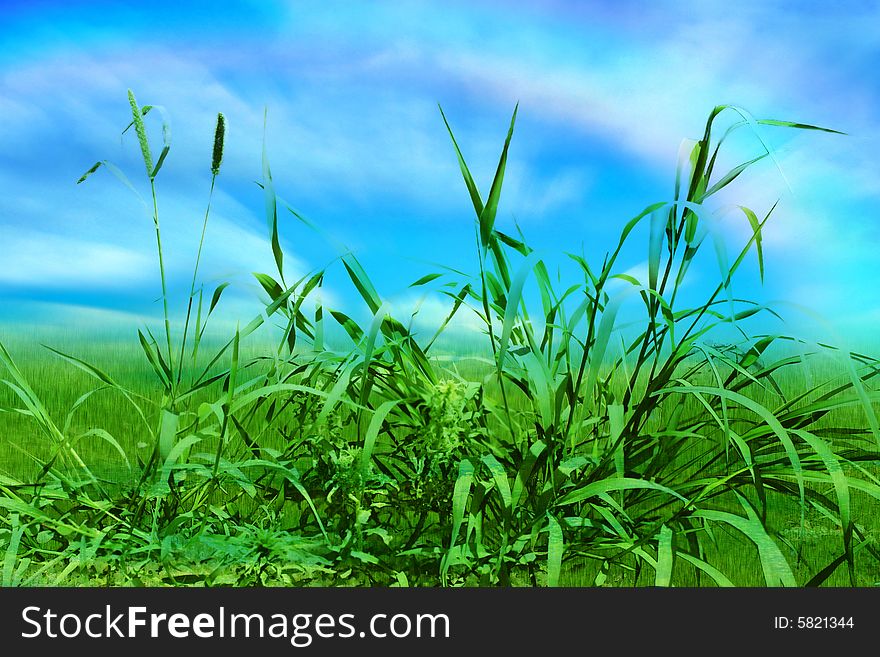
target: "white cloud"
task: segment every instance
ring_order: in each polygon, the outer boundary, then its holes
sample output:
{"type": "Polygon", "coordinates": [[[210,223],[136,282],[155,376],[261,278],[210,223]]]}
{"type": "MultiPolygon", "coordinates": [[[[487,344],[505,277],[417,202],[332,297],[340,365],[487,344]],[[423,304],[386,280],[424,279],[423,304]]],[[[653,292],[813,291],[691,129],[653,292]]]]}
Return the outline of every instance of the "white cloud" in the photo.
{"type": "MultiPolygon", "coordinates": [[[[414,328],[420,335],[430,337],[443,323],[449,315],[454,304],[453,300],[431,292],[419,296],[409,291],[399,295],[390,301],[390,313],[405,325],[409,323],[411,316],[416,313],[413,323],[414,328]]],[[[443,333],[450,334],[478,334],[486,329],[486,325],[466,304],[462,305],[443,333]]]]}
{"type": "MultiPolygon", "coordinates": [[[[259,179],[264,105],[269,105],[269,153],[279,192],[304,210],[321,203],[360,218],[360,209],[381,199],[401,224],[433,220],[439,210],[468,211],[467,199],[434,101],[468,92],[449,117],[484,194],[496,163],[504,126],[486,127],[483,112],[504,113],[516,100],[541,129],[520,131],[509,165],[502,215],[512,212],[522,221],[538,220],[580,202],[593,187],[591,170],[547,167],[540,159],[542,130],[579,134],[605,146],[598,158],[611,154],[641,172],[672,172],[680,138],[700,134],[707,111],[717,102],[735,101],[761,115],[823,123],[852,132],[854,139],[803,134],[781,160],[798,198],[785,197],[764,235],[768,261],[778,255],[782,267],[820,260],[835,294],[865,299],[865,293],[846,271],[846,260],[876,251],[879,233],[869,211],[880,192],[874,91],[826,52],[845,47],[848,58],[866,57],[879,39],[870,29],[876,8],[854,7],[851,12],[790,12],[759,2],[747,2],[734,13],[722,3],[696,1],[637,11],[598,4],[540,15],[539,9],[507,11],[488,27],[480,21],[498,5],[400,8],[390,5],[354,27],[329,13],[307,22],[306,45],[324,37],[347,48],[316,53],[279,39],[219,53],[203,47],[98,49],[23,61],[0,73],[0,135],[11,161],[0,170],[0,220],[10,258],[0,265],[0,281],[6,285],[129,285],[157,281],[150,221],[111,177],[74,191],[72,181],[94,160],[107,156],[139,175],[136,149],[129,134],[122,149],[117,135],[128,119],[125,89],[131,85],[142,103],[163,102],[172,114],[174,144],[160,187],[169,272],[187,278],[200,228],[215,112],[226,112],[230,128],[221,186],[209,231],[202,273],[208,279],[248,277],[248,271],[273,269],[260,206],[248,209],[223,191],[226,180],[259,179]],[[275,62],[268,74],[263,62],[275,62]]],[[[765,177],[740,180],[730,200],[765,210],[783,186],[772,171],[765,177]]],[[[309,269],[312,254],[295,251],[287,260],[294,274],[309,269]]],[[[375,244],[372,227],[354,218],[349,229],[375,244]]],[[[733,236],[747,236],[747,223],[738,220],[733,236]]],[[[303,13],[296,9],[291,31],[303,13]]]]}
{"type": "MultiPolygon", "coordinates": [[[[0,75],[4,120],[0,135],[24,156],[43,149],[45,171],[31,170],[43,176],[54,171],[51,152],[73,139],[81,152],[92,153],[76,169],[76,177],[93,161],[105,157],[130,166],[136,183],[139,163],[133,135],[125,135],[125,147],[120,150],[118,137],[128,118],[127,87],[134,89],[141,104],[160,103],[169,110],[172,126],[172,150],[159,184],[173,176],[184,183],[207,177],[216,113],[222,110],[229,120],[223,174],[234,179],[260,179],[264,109],[268,108],[268,153],[280,192],[292,190],[332,200],[335,195],[362,201],[384,191],[396,198],[446,204],[450,198],[465,198],[448,140],[434,99],[345,77],[335,82],[310,79],[307,72],[275,78],[275,86],[260,78],[243,79],[234,86],[220,80],[223,71],[203,60],[205,53],[179,53],[152,48],[149,54],[135,50],[113,56],[70,53],[63,59],[36,61],[0,75]]],[[[487,137],[468,141],[470,151],[498,153],[496,141],[487,137]]],[[[147,117],[154,152],[161,147],[158,117],[147,117]]],[[[412,212],[412,220],[419,220],[419,212],[412,212]]]]}
{"type": "Polygon", "coordinates": [[[505,176],[504,202],[507,213],[512,213],[520,223],[541,223],[546,219],[551,218],[562,209],[577,207],[589,194],[593,184],[593,174],[584,167],[567,167],[549,178],[520,159],[511,165],[505,176]]]}
{"type": "Polygon", "coordinates": [[[127,330],[131,331],[156,319],[147,315],[80,304],[36,301],[20,301],[18,318],[12,318],[12,321],[22,321],[35,322],[35,328],[52,332],[63,328],[69,337],[71,326],[81,327],[100,328],[104,331],[127,330]]]}
{"type": "Polygon", "coordinates": [[[153,273],[153,263],[143,254],[111,244],[91,241],[40,231],[0,226],[0,241],[4,246],[4,259],[0,274],[0,282],[9,285],[28,287],[47,287],[65,289],[89,288],[106,289],[119,289],[146,281],[153,273]]]}

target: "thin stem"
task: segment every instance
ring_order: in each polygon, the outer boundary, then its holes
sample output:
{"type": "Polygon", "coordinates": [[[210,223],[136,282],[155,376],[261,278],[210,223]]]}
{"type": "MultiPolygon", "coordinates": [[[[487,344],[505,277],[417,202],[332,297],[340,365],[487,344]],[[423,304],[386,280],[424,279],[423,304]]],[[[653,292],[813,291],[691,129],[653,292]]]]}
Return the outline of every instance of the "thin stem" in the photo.
{"type": "MultiPolygon", "coordinates": [[[[216,173],[212,177],[208,201],[204,218],[199,245],[195,262],[189,297],[182,338],[179,361],[180,365],[177,377],[177,384],[179,385],[182,377],[183,363],[186,343],[188,335],[188,329],[191,317],[193,301],[201,255],[204,243],[216,179],[216,173]]],[[[198,340],[197,334],[193,340],[198,340]]]]}
{"type": "MultiPolygon", "coordinates": [[[[165,329],[166,335],[169,364],[172,374],[174,369],[173,356],[167,288],[163,252],[159,219],[158,206],[155,184],[155,179],[150,180],[153,205],[153,218],[156,236],[161,282],[165,329]]],[[[174,402],[175,388],[173,380],[169,382],[172,407],[174,402]]]]}
{"type": "MultiPolygon", "coordinates": [[[[496,371],[504,409],[512,442],[516,446],[516,436],[503,377],[503,365],[498,358],[498,350],[496,346],[493,325],[493,320],[490,310],[489,292],[487,280],[486,265],[487,249],[478,243],[478,251],[482,291],[482,302],[487,323],[489,337],[493,355],[496,365],[496,371]]],[[[478,242],[480,238],[478,232],[478,242]]]]}

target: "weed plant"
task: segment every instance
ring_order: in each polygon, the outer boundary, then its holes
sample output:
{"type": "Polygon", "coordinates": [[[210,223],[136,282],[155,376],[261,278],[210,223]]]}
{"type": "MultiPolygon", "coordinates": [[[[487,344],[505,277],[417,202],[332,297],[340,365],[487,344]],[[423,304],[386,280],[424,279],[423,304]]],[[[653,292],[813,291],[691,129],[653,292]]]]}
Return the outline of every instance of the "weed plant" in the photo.
{"type": "MultiPolygon", "coordinates": [[[[264,141],[261,183],[275,272],[254,274],[267,296],[265,311],[216,346],[205,341],[207,326],[228,285],[205,291],[197,274],[223,158],[226,120],[218,114],[211,165],[211,184],[181,330],[172,327],[156,184],[171,146],[168,114],[159,106],[141,106],[129,91],[132,121],[151,193],[144,205],[154,224],[163,306],[163,330],[139,329],[136,343],[151,374],[151,386],[131,386],[84,358],[55,348],[50,352],[93,382],[64,412],[49,409],[4,345],[0,351],[16,431],[8,438],[33,465],[0,476],[0,545],[4,546],[2,585],[64,584],[481,586],[512,585],[819,585],[829,582],[863,585],[877,582],[880,559],[872,523],[880,499],[877,359],[824,347],[843,367],[810,387],[787,375],[824,354],[790,355],[794,337],[747,333],[747,318],[776,311],[733,296],[731,283],[749,253],[755,254],[763,277],[762,231],[777,206],[762,214],[736,206],[751,235],[729,260],[711,198],[773,152],[768,148],[728,171],[715,171],[724,145],[735,132],[767,126],[824,131],[811,125],[755,118],[733,105],[713,108],[700,140],[683,142],[671,200],[651,204],[624,225],[618,242],[598,266],[578,254],[567,254],[579,273],[574,280],[553,280],[546,261],[522,236],[503,233],[495,223],[517,114],[515,109],[490,189],[480,192],[445,115],[441,112],[475,215],[476,276],[439,268],[412,284],[450,299],[450,314],[427,339],[413,329],[413,318],[396,318],[353,253],[343,249],[331,266],[341,265],[372,317],[365,322],[320,302],[327,267],[288,281],[278,227],[281,216],[320,229],[276,194],[264,141]],[[476,363],[438,355],[436,344],[464,312],[475,315],[484,327],[476,363]],[[684,308],[679,293],[705,244],[716,253],[720,277],[703,302],[684,308]],[[648,280],[619,272],[618,258],[643,223],[648,230],[648,280]],[[124,437],[97,426],[81,431],[77,416],[100,396],[126,419],[124,437]],[[620,308],[626,299],[641,300],[644,320],[635,331],[620,331],[620,308]],[[246,349],[266,321],[279,322],[279,340],[270,348],[246,349]],[[155,160],[145,119],[161,115],[162,148],[155,160]],[[114,455],[116,475],[94,467],[97,453],[114,455]],[[819,564],[807,554],[821,527],[824,546],[819,564]],[[343,331],[349,346],[340,349],[325,336],[343,331]],[[540,311],[530,310],[528,286],[536,288],[540,311]],[[741,338],[717,342],[733,326],[741,338]]],[[[137,194],[136,187],[114,164],[102,160],[79,180],[105,168],[137,194]]]]}

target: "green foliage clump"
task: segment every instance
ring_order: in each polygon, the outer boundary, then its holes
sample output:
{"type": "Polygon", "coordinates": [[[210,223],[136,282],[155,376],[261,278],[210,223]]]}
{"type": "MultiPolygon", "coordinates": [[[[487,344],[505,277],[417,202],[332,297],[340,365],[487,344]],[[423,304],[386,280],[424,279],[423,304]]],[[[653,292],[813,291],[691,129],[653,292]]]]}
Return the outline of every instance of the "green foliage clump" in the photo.
{"type": "MultiPolygon", "coordinates": [[[[683,143],[671,199],[649,205],[622,227],[620,239],[598,268],[581,254],[565,254],[577,273],[563,281],[522,236],[505,233],[495,225],[515,122],[514,111],[492,184],[484,197],[443,114],[475,215],[476,260],[473,273],[443,270],[424,276],[413,284],[448,298],[452,307],[429,339],[395,317],[351,251],[337,258],[372,316],[363,324],[320,301],[327,268],[313,270],[297,281],[286,280],[277,215],[289,214],[314,230],[316,225],[277,197],[264,145],[262,182],[275,272],[254,274],[265,295],[265,310],[218,347],[208,347],[206,327],[228,284],[206,292],[197,280],[212,196],[221,165],[227,120],[218,114],[211,168],[212,180],[182,331],[171,331],[155,180],[170,148],[170,127],[163,109],[154,106],[139,107],[131,93],[132,120],[148,174],[164,307],[164,338],[138,330],[137,346],[152,377],[152,390],[134,390],[87,360],[55,349],[52,353],[96,383],[59,418],[0,344],[14,416],[29,423],[29,445],[37,434],[44,443],[30,452],[36,472],[0,476],[0,540],[4,546],[3,584],[205,584],[243,585],[792,585],[875,581],[880,555],[870,520],[880,496],[879,360],[823,346],[821,354],[784,335],[749,335],[745,320],[761,313],[774,313],[731,292],[735,273],[752,253],[764,275],[762,232],[776,205],[761,215],[740,205],[750,238],[732,253],[715,228],[713,197],[772,152],[768,148],[721,175],[715,170],[723,144],[742,128],[758,133],[761,126],[824,130],[810,125],[755,119],[739,107],[719,106],[711,112],[701,139],[683,143]],[[435,355],[437,342],[458,313],[471,313],[483,325],[475,367],[435,355]],[[685,305],[679,292],[706,240],[713,242],[720,278],[697,305],[685,305]],[[76,420],[84,407],[110,396],[130,435],[143,437],[143,451],[104,428],[79,429],[76,420]],[[645,281],[618,269],[623,246],[645,228],[648,235],[648,272],[645,281]],[[812,360],[832,355],[842,364],[843,376],[808,385],[789,375],[812,360]],[[244,349],[255,332],[268,321],[277,322],[281,336],[275,347],[249,356],[244,349]],[[127,477],[99,473],[83,443],[100,441],[127,477]],[[157,108],[162,114],[163,150],[154,166],[143,117],[157,108]],[[623,301],[641,303],[644,323],[624,332],[617,317],[623,301]],[[348,338],[344,348],[325,340],[331,326],[348,338]],[[525,290],[532,286],[541,309],[536,313],[525,290]],[[718,340],[733,326],[742,338],[718,340]],[[824,552],[805,549],[823,540],[824,552]]],[[[134,190],[126,175],[104,160],[94,166],[79,181],[105,166],[134,190]]]]}

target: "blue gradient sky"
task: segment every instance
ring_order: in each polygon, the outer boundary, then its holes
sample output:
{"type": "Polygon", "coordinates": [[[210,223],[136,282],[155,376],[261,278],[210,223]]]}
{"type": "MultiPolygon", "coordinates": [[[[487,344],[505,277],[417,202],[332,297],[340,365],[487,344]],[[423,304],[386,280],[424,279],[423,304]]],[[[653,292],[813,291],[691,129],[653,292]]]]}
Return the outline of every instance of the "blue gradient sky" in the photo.
{"type": "MultiPolygon", "coordinates": [[[[880,219],[877,208],[880,197],[880,5],[875,2],[826,3],[685,1],[668,3],[568,2],[230,2],[220,11],[212,3],[158,2],[123,8],[111,3],[3,3],[0,13],[0,298],[3,319],[30,322],[140,321],[161,311],[151,220],[131,193],[105,172],[78,186],[73,183],[95,160],[108,158],[124,169],[143,192],[145,182],[134,139],[119,133],[130,119],[125,90],[132,87],[142,104],[162,104],[172,116],[174,146],[157,183],[175,308],[185,295],[207,195],[214,116],[222,110],[229,119],[227,154],[218,185],[202,271],[206,286],[231,280],[226,316],[247,318],[256,311],[259,292],[249,272],[273,270],[258,181],[264,108],[268,108],[268,147],[278,193],[356,253],[380,290],[402,313],[418,299],[407,284],[433,269],[430,261],[474,271],[473,215],[436,103],[441,102],[480,185],[487,191],[513,105],[521,102],[498,224],[511,231],[515,221],[552,263],[563,250],[583,251],[598,267],[626,220],[654,201],[670,199],[679,144],[684,137],[699,137],[707,114],[716,103],[737,103],[758,117],[804,121],[844,130],[848,137],[766,128],[789,186],[769,162],[738,182],[728,201],[750,205],[760,214],[781,197],[778,213],[766,229],[766,281],[761,287],[753,258],[736,284],[737,296],[807,305],[827,319],[831,329],[860,339],[875,337],[880,315],[880,219]]],[[[281,232],[291,275],[324,265],[334,259],[334,248],[285,216],[281,232]]],[[[327,280],[327,302],[346,308],[359,304],[340,267],[327,280]]],[[[638,274],[646,268],[647,240],[625,252],[620,270],[638,274]]],[[[712,258],[696,263],[693,296],[718,279],[712,258]]],[[[756,142],[745,134],[731,149],[730,160],[756,153],[756,142]]],[[[794,332],[815,321],[793,307],[782,307],[794,332]]],[[[437,296],[424,300],[425,316],[443,316],[446,309],[437,296]]],[[[737,245],[747,233],[731,216],[728,237],[737,245]]]]}

